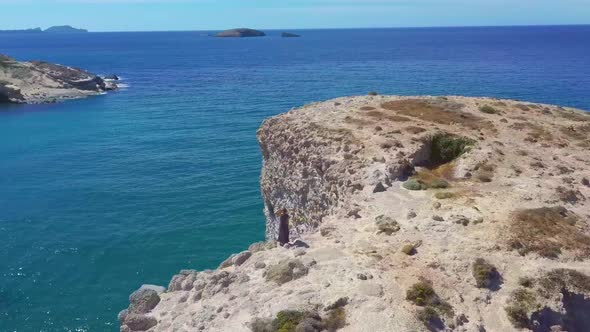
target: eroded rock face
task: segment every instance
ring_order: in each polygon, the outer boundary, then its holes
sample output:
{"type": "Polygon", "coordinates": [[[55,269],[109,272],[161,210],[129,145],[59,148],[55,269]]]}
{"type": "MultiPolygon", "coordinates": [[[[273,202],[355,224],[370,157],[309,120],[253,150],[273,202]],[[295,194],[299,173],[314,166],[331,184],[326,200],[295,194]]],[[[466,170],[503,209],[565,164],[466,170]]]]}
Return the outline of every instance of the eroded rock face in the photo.
{"type": "MultiPolygon", "coordinates": [[[[272,241],[276,233],[275,210],[287,208],[291,217],[294,243],[278,247],[271,241],[252,244],[247,251],[232,255],[216,271],[184,271],[173,277],[166,293],[159,294],[160,302],[146,316],[158,319],[151,331],[248,331],[251,326],[263,331],[282,319],[285,324],[300,330],[395,331],[453,330],[458,331],[518,331],[517,324],[534,329],[574,331],[588,324],[588,303],[590,272],[587,252],[590,245],[590,188],[583,179],[589,178],[590,116],[575,110],[552,106],[486,98],[368,96],[343,98],[306,106],[267,120],[258,132],[264,160],[261,183],[267,219],[267,238],[272,241]],[[408,291],[422,284],[415,292],[423,295],[408,301],[408,291]]],[[[123,311],[119,317],[124,322],[131,313],[123,311]]]]}
{"type": "Polygon", "coordinates": [[[107,82],[102,78],[96,75],[80,69],[40,61],[24,62],[19,62],[7,56],[0,55],[0,102],[17,103],[40,103],[60,101],[66,99],[79,98],[99,94],[105,91],[118,89],[117,84],[112,81],[107,82]]]}

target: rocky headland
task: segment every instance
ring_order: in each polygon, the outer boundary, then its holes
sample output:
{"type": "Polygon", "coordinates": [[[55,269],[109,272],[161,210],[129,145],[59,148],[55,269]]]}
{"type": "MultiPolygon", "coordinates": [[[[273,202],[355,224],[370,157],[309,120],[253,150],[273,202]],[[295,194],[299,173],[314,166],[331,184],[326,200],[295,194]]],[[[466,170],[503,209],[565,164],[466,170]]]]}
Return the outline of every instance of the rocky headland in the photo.
{"type": "Polygon", "coordinates": [[[120,313],[121,331],[386,331],[587,331],[590,324],[590,137],[590,115],[570,108],[508,100],[458,97],[405,97],[373,95],[341,98],[298,108],[265,121],[257,133],[263,157],[261,188],[265,209],[268,242],[258,243],[222,262],[217,269],[204,271],[184,270],[170,280],[168,287],[144,286],[130,297],[130,307],[120,313]],[[276,246],[277,210],[284,208],[290,212],[292,244],[276,246]]]}
{"type": "Polygon", "coordinates": [[[267,35],[264,32],[252,29],[244,28],[236,28],[238,29],[233,29],[227,30],[220,32],[215,35],[217,37],[231,38],[258,37],[262,37],[267,35]]]}
{"type": "Polygon", "coordinates": [[[118,86],[115,79],[105,79],[81,69],[39,61],[21,62],[7,56],[0,54],[0,103],[45,103],[84,97],[101,94],[107,91],[116,90],[118,86]]]}

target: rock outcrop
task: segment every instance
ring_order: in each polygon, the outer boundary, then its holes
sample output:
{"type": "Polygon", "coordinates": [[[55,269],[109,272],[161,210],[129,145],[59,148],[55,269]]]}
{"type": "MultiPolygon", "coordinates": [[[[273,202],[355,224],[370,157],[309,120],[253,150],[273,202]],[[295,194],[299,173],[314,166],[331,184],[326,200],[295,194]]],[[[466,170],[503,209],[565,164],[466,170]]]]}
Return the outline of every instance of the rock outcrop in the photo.
{"type": "Polygon", "coordinates": [[[266,120],[257,133],[263,156],[261,187],[265,205],[268,242],[251,245],[248,250],[227,259],[216,271],[185,270],[173,278],[166,292],[158,294],[158,304],[150,291],[132,297],[130,308],[121,313],[122,330],[177,331],[469,331],[584,331],[590,322],[590,187],[586,184],[590,174],[590,116],[582,111],[548,105],[485,98],[367,96],[342,98],[309,105],[266,120]],[[297,243],[277,247],[273,240],[277,230],[274,212],[287,207],[297,243]],[[152,309],[132,313],[138,307],[152,309]]]}
{"type": "Polygon", "coordinates": [[[5,55],[0,55],[0,102],[21,103],[44,103],[96,95],[119,88],[113,80],[106,80],[96,75],[80,69],[40,61],[24,62],[19,62],[5,55]]]}
{"type": "Polygon", "coordinates": [[[232,37],[236,38],[249,37],[262,37],[267,35],[264,32],[252,29],[244,28],[236,28],[238,29],[233,29],[227,30],[220,32],[215,35],[217,37],[232,37]]]}
{"type": "Polygon", "coordinates": [[[292,33],[287,32],[283,32],[282,34],[281,32],[281,37],[286,38],[294,38],[301,37],[300,35],[292,33]]]}

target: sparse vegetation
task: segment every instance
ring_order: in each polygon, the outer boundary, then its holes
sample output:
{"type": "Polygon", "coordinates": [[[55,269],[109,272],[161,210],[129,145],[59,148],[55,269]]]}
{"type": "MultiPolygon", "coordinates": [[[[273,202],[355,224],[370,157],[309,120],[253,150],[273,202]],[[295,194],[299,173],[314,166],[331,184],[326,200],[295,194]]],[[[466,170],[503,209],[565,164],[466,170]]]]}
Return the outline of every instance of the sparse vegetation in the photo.
{"type": "Polygon", "coordinates": [[[523,287],[530,288],[532,287],[534,283],[534,279],[529,277],[522,277],[518,279],[518,284],[523,287]]]}
{"type": "Polygon", "coordinates": [[[415,179],[410,179],[403,183],[403,187],[408,190],[417,191],[422,190],[426,190],[427,188],[427,186],[419,181],[415,179]]]}
{"type": "Polygon", "coordinates": [[[375,107],[369,106],[362,106],[364,107],[360,107],[360,110],[367,111],[375,110],[375,107]]]}
{"type": "Polygon", "coordinates": [[[545,292],[552,293],[556,293],[561,292],[565,289],[571,292],[586,293],[590,293],[590,276],[584,274],[575,270],[569,269],[557,269],[549,272],[539,280],[539,283],[545,292]]]}
{"type": "Polygon", "coordinates": [[[265,275],[266,281],[273,281],[280,285],[299,278],[307,274],[308,269],[300,260],[296,259],[287,260],[271,266],[267,268],[265,275]]]}
{"type": "Polygon", "coordinates": [[[378,93],[374,91],[371,91],[367,94],[370,96],[377,96],[378,94],[378,93]]]}
{"type": "Polygon", "coordinates": [[[481,258],[477,258],[472,267],[472,274],[476,281],[476,286],[479,288],[491,288],[495,282],[496,282],[501,278],[495,266],[489,263],[485,260],[481,258]]]}
{"type": "Polygon", "coordinates": [[[464,137],[460,137],[444,133],[440,133],[432,136],[431,155],[431,162],[436,165],[447,163],[459,157],[467,151],[467,148],[474,144],[474,140],[464,137]]]}
{"type": "Polygon", "coordinates": [[[437,192],[435,195],[436,198],[439,199],[447,199],[454,198],[455,196],[455,194],[451,192],[437,192]]]}
{"type": "Polygon", "coordinates": [[[499,112],[493,107],[488,105],[484,105],[479,108],[480,111],[487,114],[496,114],[499,112]]]}
{"type": "Polygon", "coordinates": [[[330,332],[336,331],[346,326],[346,312],[343,307],[339,307],[330,311],[327,316],[322,322],[324,329],[330,332]]]}
{"type": "Polygon", "coordinates": [[[398,100],[387,102],[382,104],[382,108],[396,112],[401,115],[412,117],[435,123],[448,125],[453,124],[458,124],[470,129],[488,129],[495,130],[492,123],[472,114],[460,111],[465,105],[441,99],[431,101],[416,99],[407,99],[403,100],[398,100]]]}
{"type": "Polygon", "coordinates": [[[533,310],[538,306],[535,295],[534,293],[523,288],[519,288],[513,292],[509,301],[509,305],[505,309],[509,319],[513,325],[517,328],[527,328],[530,324],[529,313],[533,310]]]}
{"type": "Polygon", "coordinates": [[[430,188],[439,189],[444,189],[449,187],[450,186],[449,182],[443,179],[434,179],[429,185],[430,188]]]}
{"type": "Polygon", "coordinates": [[[416,252],[415,246],[412,244],[407,244],[403,246],[401,250],[404,254],[411,256],[415,254],[416,252]]]}
{"type": "Polygon", "coordinates": [[[429,282],[425,281],[420,281],[407,290],[406,295],[406,300],[410,301],[416,305],[423,307],[431,313],[434,311],[437,315],[441,314],[448,317],[452,317],[454,314],[452,306],[446,302],[440,299],[434,290],[429,282]]]}
{"type": "Polygon", "coordinates": [[[303,320],[313,315],[309,312],[290,310],[286,310],[284,311],[280,311],[275,318],[272,323],[273,331],[280,332],[294,332],[298,324],[303,320]]]}
{"type": "Polygon", "coordinates": [[[400,227],[397,221],[389,217],[383,215],[379,215],[381,216],[376,217],[375,221],[378,229],[378,233],[384,233],[388,235],[390,235],[400,230],[400,227]]]}
{"type": "Polygon", "coordinates": [[[534,252],[544,257],[551,258],[555,258],[559,256],[564,249],[570,251],[577,257],[587,257],[590,253],[590,237],[582,232],[578,227],[579,218],[562,207],[543,207],[545,208],[529,209],[516,211],[513,215],[513,219],[508,228],[509,244],[511,248],[517,250],[523,255],[525,255],[530,252],[534,252]]]}

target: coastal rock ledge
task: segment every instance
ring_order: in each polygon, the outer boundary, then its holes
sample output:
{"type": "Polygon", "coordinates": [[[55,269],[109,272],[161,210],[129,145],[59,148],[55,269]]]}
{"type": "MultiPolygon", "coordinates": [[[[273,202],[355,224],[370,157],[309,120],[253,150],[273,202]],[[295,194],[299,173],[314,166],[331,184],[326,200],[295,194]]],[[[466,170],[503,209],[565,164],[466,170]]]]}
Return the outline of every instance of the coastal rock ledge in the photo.
{"type": "Polygon", "coordinates": [[[7,56],[0,54],[0,103],[26,103],[30,104],[55,102],[67,99],[72,99],[101,94],[107,91],[115,90],[119,87],[114,80],[104,79],[96,75],[80,69],[40,61],[20,62],[7,56]]]}
{"type": "Polygon", "coordinates": [[[257,133],[263,157],[261,189],[264,200],[268,242],[257,243],[225,260],[218,269],[205,271],[185,270],[173,277],[165,292],[146,287],[130,296],[130,307],[120,313],[121,331],[430,331],[586,331],[590,323],[590,125],[590,115],[576,109],[509,100],[457,97],[406,97],[373,95],[357,97],[346,97],[305,106],[266,120],[257,133]],[[272,241],[277,231],[277,211],[285,207],[291,216],[292,245],[278,246],[272,241]]]}

